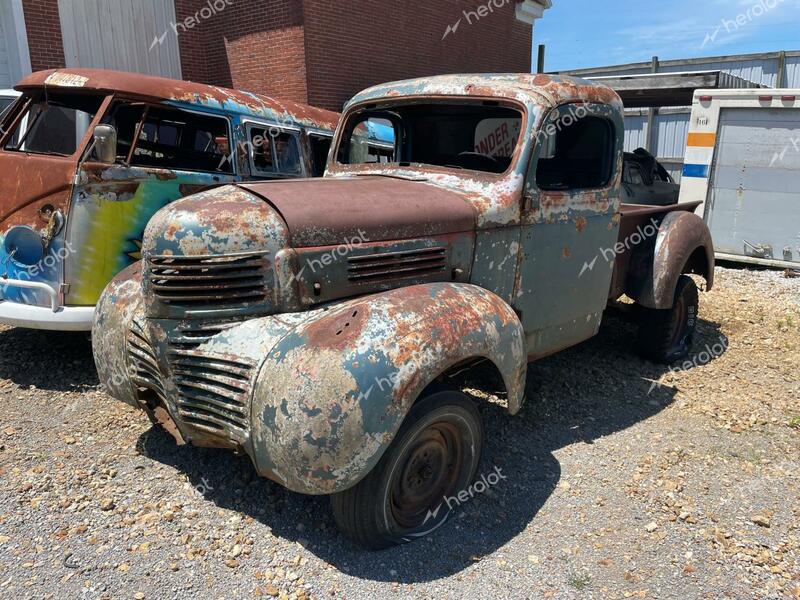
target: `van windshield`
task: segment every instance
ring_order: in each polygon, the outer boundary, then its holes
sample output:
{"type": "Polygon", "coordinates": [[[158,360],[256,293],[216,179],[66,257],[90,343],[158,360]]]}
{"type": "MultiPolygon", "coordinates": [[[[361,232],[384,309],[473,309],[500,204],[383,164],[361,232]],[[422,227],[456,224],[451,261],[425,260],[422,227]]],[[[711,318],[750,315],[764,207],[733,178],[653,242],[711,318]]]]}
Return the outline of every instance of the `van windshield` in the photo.
{"type": "Polygon", "coordinates": [[[0,96],[0,117],[2,117],[9,106],[14,102],[15,98],[9,97],[0,96]]]}
{"type": "Polygon", "coordinates": [[[17,121],[17,126],[4,148],[9,151],[17,151],[38,154],[50,154],[68,156],[73,155],[78,149],[80,143],[90,126],[103,100],[103,96],[54,93],[43,93],[32,98],[21,119],[17,121]]]}
{"type": "Polygon", "coordinates": [[[382,164],[406,166],[417,164],[501,174],[511,167],[520,134],[523,116],[519,110],[484,102],[460,102],[456,103],[430,102],[370,108],[353,113],[347,121],[336,158],[341,165],[382,164]]]}

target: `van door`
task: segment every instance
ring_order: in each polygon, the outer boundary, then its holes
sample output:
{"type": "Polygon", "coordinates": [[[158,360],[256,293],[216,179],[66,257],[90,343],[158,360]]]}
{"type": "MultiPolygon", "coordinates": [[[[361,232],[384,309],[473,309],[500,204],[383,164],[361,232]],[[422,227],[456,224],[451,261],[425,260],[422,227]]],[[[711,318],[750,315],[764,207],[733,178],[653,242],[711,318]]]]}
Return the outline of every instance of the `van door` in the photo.
{"type": "Polygon", "coordinates": [[[608,299],[615,256],[614,251],[619,229],[619,182],[622,159],[623,124],[614,111],[603,105],[567,105],[554,110],[546,119],[541,129],[527,175],[521,242],[522,248],[512,303],[520,314],[526,334],[529,358],[533,360],[578,343],[596,334],[608,299]]]}
{"type": "Polygon", "coordinates": [[[231,157],[232,139],[230,120],[222,115],[181,109],[168,106],[118,101],[112,105],[102,122],[113,126],[117,133],[117,156],[115,164],[102,163],[89,151],[79,168],[67,226],[68,241],[76,251],[66,262],[67,304],[75,306],[95,305],[107,283],[120,271],[141,258],[141,244],[145,227],[154,213],[170,202],[201,190],[240,180],[231,157]]]}
{"type": "MultiPolygon", "coordinates": [[[[70,251],[64,240],[64,220],[68,212],[76,171],[82,150],[90,137],[89,131],[98,114],[103,112],[108,101],[105,96],[74,91],[36,91],[27,94],[3,117],[0,156],[0,274],[4,279],[45,284],[58,295],[62,290],[64,258],[70,251]],[[13,238],[21,233],[21,229],[28,232],[26,245],[30,251],[38,247],[38,254],[15,246],[13,238]]],[[[0,299],[35,306],[52,306],[52,297],[47,291],[4,284],[0,290],[0,299]]]]}

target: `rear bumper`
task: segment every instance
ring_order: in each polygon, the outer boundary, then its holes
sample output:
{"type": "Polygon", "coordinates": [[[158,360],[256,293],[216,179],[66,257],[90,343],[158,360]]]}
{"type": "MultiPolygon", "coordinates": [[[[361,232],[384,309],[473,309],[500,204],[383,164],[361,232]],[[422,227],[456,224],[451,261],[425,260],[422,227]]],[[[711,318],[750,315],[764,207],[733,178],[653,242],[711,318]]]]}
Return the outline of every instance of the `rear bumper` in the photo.
{"type": "Polygon", "coordinates": [[[0,301],[0,323],[12,326],[34,329],[62,331],[91,331],[95,307],[62,307],[54,311],[49,308],[28,305],[5,301],[0,301]]]}
{"type": "Polygon", "coordinates": [[[0,298],[0,323],[12,326],[34,329],[62,331],[91,331],[95,311],[95,307],[65,307],[59,306],[57,292],[47,284],[27,281],[4,279],[0,281],[3,286],[39,290],[48,294],[51,304],[50,308],[7,301],[0,298]]]}

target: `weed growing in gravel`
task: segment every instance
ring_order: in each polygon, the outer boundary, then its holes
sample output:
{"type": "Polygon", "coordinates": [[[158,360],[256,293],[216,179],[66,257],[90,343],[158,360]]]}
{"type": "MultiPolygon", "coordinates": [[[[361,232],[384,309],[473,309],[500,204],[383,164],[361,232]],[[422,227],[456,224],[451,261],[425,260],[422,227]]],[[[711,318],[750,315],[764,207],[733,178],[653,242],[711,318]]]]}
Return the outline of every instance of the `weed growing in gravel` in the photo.
{"type": "Polygon", "coordinates": [[[590,575],[585,573],[581,574],[576,574],[574,573],[569,576],[568,582],[570,586],[579,591],[583,591],[585,589],[590,585],[592,580],[590,575]]]}
{"type": "Polygon", "coordinates": [[[788,424],[790,428],[800,429],[800,416],[795,416],[790,419],[788,424]]]}

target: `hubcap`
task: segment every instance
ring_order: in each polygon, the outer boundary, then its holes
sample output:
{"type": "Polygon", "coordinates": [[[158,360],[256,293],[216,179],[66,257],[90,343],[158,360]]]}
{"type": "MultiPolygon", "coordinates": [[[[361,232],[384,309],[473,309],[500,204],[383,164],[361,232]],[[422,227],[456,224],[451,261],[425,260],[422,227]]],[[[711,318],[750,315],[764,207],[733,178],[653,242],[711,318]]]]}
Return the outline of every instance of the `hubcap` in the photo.
{"type": "Polygon", "coordinates": [[[456,426],[445,422],[439,422],[431,425],[420,433],[402,459],[404,464],[391,484],[391,495],[390,499],[392,514],[397,524],[406,529],[411,529],[419,526],[424,522],[429,510],[433,510],[454,492],[465,463],[465,453],[460,433],[456,426]]]}

